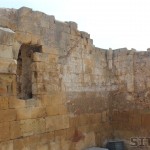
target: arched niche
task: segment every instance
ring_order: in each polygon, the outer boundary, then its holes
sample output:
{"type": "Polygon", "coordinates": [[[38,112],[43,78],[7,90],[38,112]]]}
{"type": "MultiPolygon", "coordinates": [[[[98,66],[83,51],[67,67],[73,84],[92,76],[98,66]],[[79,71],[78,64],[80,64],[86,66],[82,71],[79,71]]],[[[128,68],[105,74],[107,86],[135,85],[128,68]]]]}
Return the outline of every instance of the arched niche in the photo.
{"type": "Polygon", "coordinates": [[[33,54],[34,52],[38,52],[41,53],[42,46],[38,45],[26,44],[22,44],[19,50],[17,61],[17,67],[16,76],[17,92],[17,97],[20,99],[31,99],[33,95],[32,90],[32,75],[33,71],[32,70],[32,66],[31,68],[33,61],[33,54]]]}

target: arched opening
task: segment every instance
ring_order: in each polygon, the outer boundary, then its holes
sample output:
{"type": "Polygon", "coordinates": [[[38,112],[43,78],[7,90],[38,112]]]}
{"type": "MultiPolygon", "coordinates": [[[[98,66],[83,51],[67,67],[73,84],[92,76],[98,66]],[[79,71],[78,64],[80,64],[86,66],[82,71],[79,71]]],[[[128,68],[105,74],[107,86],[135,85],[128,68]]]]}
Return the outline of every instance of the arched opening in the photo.
{"type": "Polygon", "coordinates": [[[41,52],[42,47],[37,45],[23,44],[20,48],[17,61],[17,97],[20,99],[28,99],[32,98],[32,70],[31,66],[33,61],[33,53],[36,52],[41,52]]]}

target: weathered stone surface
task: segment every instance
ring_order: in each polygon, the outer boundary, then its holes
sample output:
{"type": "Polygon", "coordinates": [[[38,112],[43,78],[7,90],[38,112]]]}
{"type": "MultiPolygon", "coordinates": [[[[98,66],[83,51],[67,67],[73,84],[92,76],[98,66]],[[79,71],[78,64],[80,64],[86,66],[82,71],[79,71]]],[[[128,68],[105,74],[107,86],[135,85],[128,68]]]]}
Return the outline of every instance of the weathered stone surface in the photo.
{"type": "Polygon", "coordinates": [[[13,55],[13,59],[17,60],[18,58],[19,50],[21,46],[21,45],[18,41],[14,41],[12,48],[13,55]]]}
{"type": "Polygon", "coordinates": [[[14,39],[14,33],[11,29],[7,28],[0,27],[0,44],[5,45],[9,45],[7,46],[13,45],[14,39]]]}
{"type": "Polygon", "coordinates": [[[1,58],[0,61],[0,73],[16,74],[16,65],[17,65],[15,60],[11,59],[7,59],[1,58]]]}
{"type": "Polygon", "coordinates": [[[12,141],[2,142],[0,144],[0,149],[3,150],[13,150],[13,141],[11,140],[12,141]]]}
{"type": "Polygon", "coordinates": [[[46,107],[46,112],[48,116],[60,115],[64,115],[67,114],[67,110],[66,106],[62,105],[54,105],[46,107]]]}
{"type": "Polygon", "coordinates": [[[21,131],[21,129],[20,122],[18,121],[12,121],[10,124],[10,137],[11,139],[15,139],[21,137],[23,135],[21,131]]]}
{"type": "Polygon", "coordinates": [[[28,107],[26,108],[22,108],[16,109],[17,116],[17,120],[21,120],[33,118],[41,118],[46,116],[45,108],[43,107],[44,108],[40,107],[28,107]]]}
{"type": "Polygon", "coordinates": [[[0,58],[8,58],[13,59],[13,57],[12,46],[2,45],[0,45],[0,58]]]}
{"type": "Polygon", "coordinates": [[[9,108],[22,108],[26,107],[25,101],[23,100],[12,97],[10,97],[9,102],[9,108]]]}
{"type": "Polygon", "coordinates": [[[133,49],[131,51],[124,48],[114,50],[110,49],[108,50],[97,48],[94,46],[89,34],[85,32],[78,31],[76,22],[62,22],[55,20],[54,16],[50,16],[38,11],[34,11],[29,8],[23,7],[18,10],[10,9],[0,9],[0,78],[0,141],[5,141],[0,143],[0,149],[9,150],[20,150],[24,149],[47,150],[51,149],[66,150],[79,150],[94,146],[103,146],[105,141],[113,137],[127,140],[131,137],[137,137],[141,136],[145,137],[149,136],[149,128],[150,102],[149,104],[150,94],[149,90],[150,86],[150,54],[149,50],[144,52],[139,52],[133,49]]]}
{"type": "Polygon", "coordinates": [[[49,131],[59,130],[69,128],[69,116],[67,115],[57,115],[55,116],[47,117],[46,120],[46,130],[49,131]]]}
{"type": "Polygon", "coordinates": [[[8,97],[0,97],[0,110],[3,109],[8,109],[8,97]]]}
{"type": "Polygon", "coordinates": [[[23,136],[29,136],[35,134],[44,133],[45,131],[45,119],[39,118],[41,119],[33,119],[21,120],[20,124],[21,132],[23,136]]]}
{"type": "Polygon", "coordinates": [[[9,127],[9,122],[2,122],[4,123],[0,123],[0,141],[5,141],[10,139],[10,127],[9,129],[10,125],[9,127]]]}
{"type": "Polygon", "coordinates": [[[13,31],[16,30],[17,26],[17,10],[15,9],[7,9],[1,8],[0,11],[0,19],[1,17],[0,26],[2,27],[6,27],[12,29],[13,31]]]}
{"type": "Polygon", "coordinates": [[[6,110],[0,110],[0,122],[5,122],[12,121],[16,120],[16,110],[14,109],[10,109],[6,110]]]}

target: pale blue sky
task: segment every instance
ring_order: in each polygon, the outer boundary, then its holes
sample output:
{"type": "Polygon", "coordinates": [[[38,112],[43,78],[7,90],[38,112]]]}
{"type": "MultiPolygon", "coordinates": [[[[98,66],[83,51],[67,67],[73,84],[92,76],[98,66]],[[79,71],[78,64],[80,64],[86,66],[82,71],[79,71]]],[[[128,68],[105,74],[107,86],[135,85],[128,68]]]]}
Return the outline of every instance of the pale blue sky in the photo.
{"type": "Polygon", "coordinates": [[[78,23],[78,29],[90,33],[91,37],[94,41],[94,45],[101,48],[111,48],[115,49],[116,48],[127,47],[128,49],[133,48],[140,50],[145,50],[150,47],[150,0],[0,0],[0,7],[15,8],[19,8],[25,6],[32,8],[34,10],[39,10],[51,15],[54,15],[57,20],[64,21],[74,21],[78,23]]]}

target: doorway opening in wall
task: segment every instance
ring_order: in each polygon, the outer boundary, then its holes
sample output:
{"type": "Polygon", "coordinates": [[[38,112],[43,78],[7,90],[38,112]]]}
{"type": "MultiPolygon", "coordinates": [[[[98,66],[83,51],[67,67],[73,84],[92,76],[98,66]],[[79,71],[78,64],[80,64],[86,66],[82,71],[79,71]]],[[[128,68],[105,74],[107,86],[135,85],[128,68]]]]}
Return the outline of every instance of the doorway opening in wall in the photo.
{"type": "Polygon", "coordinates": [[[41,53],[42,47],[43,46],[36,45],[26,44],[22,44],[22,46],[21,46],[18,54],[17,65],[17,97],[20,99],[31,99],[33,95],[32,92],[32,70],[31,66],[33,62],[33,54],[34,52],[38,52],[41,53]]]}

